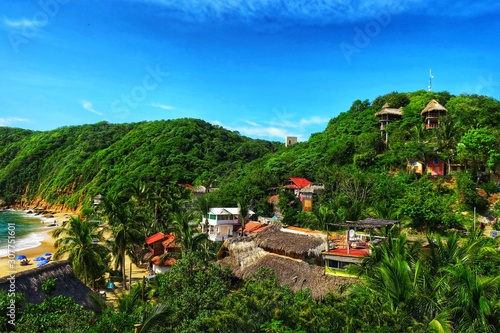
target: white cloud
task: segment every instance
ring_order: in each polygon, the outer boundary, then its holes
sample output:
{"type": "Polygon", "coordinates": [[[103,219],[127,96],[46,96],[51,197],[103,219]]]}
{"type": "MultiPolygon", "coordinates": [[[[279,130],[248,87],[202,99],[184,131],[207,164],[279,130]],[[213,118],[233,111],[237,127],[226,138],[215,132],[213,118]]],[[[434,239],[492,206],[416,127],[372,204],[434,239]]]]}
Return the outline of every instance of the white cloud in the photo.
{"type": "Polygon", "coordinates": [[[104,114],[94,109],[92,103],[84,100],[84,101],[81,102],[82,107],[86,110],[98,115],[102,115],[104,114]]]}
{"type": "Polygon", "coordinates": [[[430,3],[430,0],[369,0],[363,1],[341,0],[312,0],[306,1],[258,0],[136,0],[137,1],[158,4],[170,9],[178,15],[183,15],[184,19],[189,20],[208,21],[206,20],[224,21],[238,19],[246,21],[251,21],[268,18],[281,19],[306,22],[312,24],[327,24],[357,21],[361,19],[372,18],[373,14],[383,10],[388,10],[393,13],[414,10],[416,6],[421,7],[421,5],[430,3]]]}
{"type": "Polygon", "coordinates": [[[151,106],[165,110],[175,110],[176,108],[172,106],[168,105],[166,105],[158,103],[153,103],[149,105],[151,106]]]}
{"type": "Polygon", "coordinates": [[[16,123],[23,122],[28,122],[28,120],[26,119],[13,117],[10,117],[6,118],[0,118],[0,126],[9,126],[16,123]]]}
{"type": "Polygon", "coordinates": [[[308,25],[341,24],[370,20],[382,12],[389,12],[393,15],[404,13],[437,16],[476,16],[500,9],[500,2],[489,0],[474,2],[459,0],[444,0],[439,2],[427,0],[365,0],[361,1],[345,0],[310,0],[306,1],[298,0],[184,0],[134,0],[132,1],[151,3],[165,7],[164,15],[171,15],[187,21],[213,21],[222,22],[241,21],[251,23],[258,21],[266,24],[301,23],[308,25]],[[273,18],[272,23],[268,21],[271,16],[273,18]]]}
{"type": "Polygon", "coordinates": [[[261,125],[258,124],[258,123],[247,120],[244,121],[244,122],[252,126],[260,127],[261,125]]]}
{"type": "Polygon", "coordinates": [[[19,20],[11,20],[4,17],[3,20],[4,24],[9,27],[17,29],[30,28],[39,28],[47,24],[47,22],[38,21],[34,20],[30,20],[25,18],[23,18],[19,20]]]}
{"type": "Polygon", "coordinates": [[[314,116],[308,119],[301,119],[300,122],[301,125],[322,124],[327,123],[331,119],[327,118],[323,118],[316,116],[314,116]]]}

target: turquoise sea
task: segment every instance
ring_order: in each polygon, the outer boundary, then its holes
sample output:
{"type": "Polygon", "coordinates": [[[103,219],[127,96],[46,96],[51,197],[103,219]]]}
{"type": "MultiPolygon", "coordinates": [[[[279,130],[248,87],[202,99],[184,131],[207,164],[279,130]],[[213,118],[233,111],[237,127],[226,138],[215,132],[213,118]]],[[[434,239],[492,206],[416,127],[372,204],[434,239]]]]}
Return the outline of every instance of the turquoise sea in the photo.
{"type": "Polygon", "coordinates": [[[47,219],[40,216],[36,216],[23,211],[6,210],[0,212],[0,258],[8,255],[7,247],[8,241],[9,223],[10,225],[10,230],[15,230],[15,243],[10,244],[15,246],[16,253],[20,253],[22,250],[39,246],[42,240],[46,239],[49,231],[47,227],[47,219]]]}

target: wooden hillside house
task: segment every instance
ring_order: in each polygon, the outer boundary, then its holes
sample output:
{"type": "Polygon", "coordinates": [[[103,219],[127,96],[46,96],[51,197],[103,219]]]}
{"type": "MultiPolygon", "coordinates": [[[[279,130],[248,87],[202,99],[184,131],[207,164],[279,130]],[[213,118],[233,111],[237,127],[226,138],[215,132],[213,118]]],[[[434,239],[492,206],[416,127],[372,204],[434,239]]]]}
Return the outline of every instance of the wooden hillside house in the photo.
{"type": "Polygon", "coordinates": [[[305,178],[297,177],[290,178],[283,187],[284,188],[293,191],[295,196],[300,198],[300,200],[302,203],[302,211],[308,212],[312,211],[313,199],[313,194],[320,189],[324,189],[324,185],[319,183],[314,183],[310,181],[305,178]]]}
{"type": "Polygon", "coordinates": [[[423,116],[425,121],[426,129],[431,129],[439,127],[439,119],[447,114],[448,110],[445,108],[435,100],[433,98],[421,112],[421,116],[423,116]]]}
{"type": "Polygon", "coordinates": [[[429,175],[434,176],[444,176],[446,173],[446,169],[447,167],[445,162],[440,159],[436,157],[426,163],[426,170],[429,175]]]}
{"type": "Polygon", "coordinates": [[[385,103],[381,110],[376,113],[375,112],[375,116],[379,118],[381,135],[385,134],[385,138],[386,144],[388,141],[388,135],[387,126],[389,123],[402,118],[402,107],[395,109],[397,108],[390,108],[388,103],[385,103]]]}
{"type": "Polygon", "coordinates": [[[170,234],[164,234],[159,232],[146,238],[147,247],[150,253],[147,257],[146,261],[150,263],[151,270],[155,273],[163,273],[169,270],[176,261],[177,259],[172,256],[166,254],[180,253],[181,249],[175,243],[175,236],[170,234]]]}
{"type": "Polygon", "coordinates": [[[408,163],[407,168],[410,172],[414,172],[416,174],[423,175],[424,171],[425,164],[423,162],[419,161],[410,161],[412,162],[408,163]]]}
{"type": "Polygon", "coordinates": [[[163,254],[164,252],[164,246],[163,248],[162,242],[166,239],[166,235],[160,232],[159,232],[147,237],[145,241],[149,250],[153,256],[157,256],[163,254]]]}
{"type": "MultiPolygon", "coordinates": [[[[200,223],[201,232],[208,233],[208,238],[213,241],[223,241],[228,238],[234,236],[241,223],[241,219],[246,217],[239,217],[239,208],[235,207],[229,208],[211,208],[207,216],[202,217],[202,221],[200,223]]],[[[248,217],[254,215],[254,211],[248,210],[248,217]]]]}

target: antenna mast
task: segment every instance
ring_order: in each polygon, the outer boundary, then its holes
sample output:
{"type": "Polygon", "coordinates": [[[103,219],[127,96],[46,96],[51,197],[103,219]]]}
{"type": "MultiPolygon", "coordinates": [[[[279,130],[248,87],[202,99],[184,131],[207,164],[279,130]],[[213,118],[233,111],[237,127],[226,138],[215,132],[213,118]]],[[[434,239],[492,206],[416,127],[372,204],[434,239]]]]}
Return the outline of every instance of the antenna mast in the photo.
{"type": "Polygon", "coordinates": [[[434,78],[434,76],[432,74],[432,70],[430,70],[429,82],[428,89],[429,92],[432,91],[432,78],[434,78]]]}

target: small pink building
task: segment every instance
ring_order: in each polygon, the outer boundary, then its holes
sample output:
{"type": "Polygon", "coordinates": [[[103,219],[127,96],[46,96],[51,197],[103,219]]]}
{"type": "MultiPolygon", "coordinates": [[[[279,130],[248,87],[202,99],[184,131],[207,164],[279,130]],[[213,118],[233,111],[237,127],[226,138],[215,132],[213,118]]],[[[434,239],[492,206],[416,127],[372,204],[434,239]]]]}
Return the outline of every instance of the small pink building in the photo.
{"type": "Polygon", "coordinates": [[[444,176],[446,172],[446,165],[443,161],[438,158],[434,158],[426,163],[426,167],[427,173],[431,175],[432,176],[444,176]]]}

